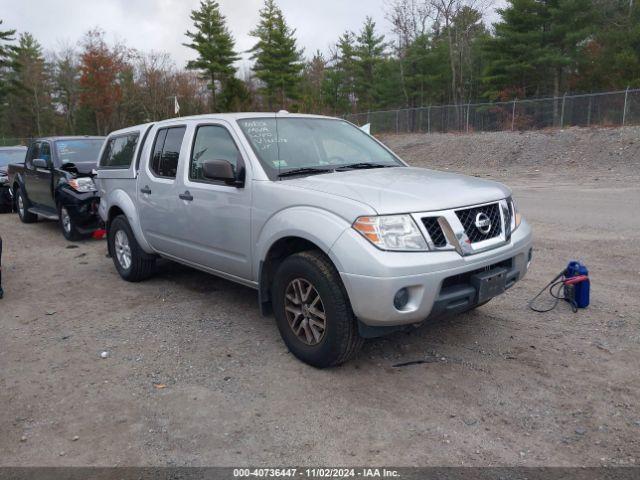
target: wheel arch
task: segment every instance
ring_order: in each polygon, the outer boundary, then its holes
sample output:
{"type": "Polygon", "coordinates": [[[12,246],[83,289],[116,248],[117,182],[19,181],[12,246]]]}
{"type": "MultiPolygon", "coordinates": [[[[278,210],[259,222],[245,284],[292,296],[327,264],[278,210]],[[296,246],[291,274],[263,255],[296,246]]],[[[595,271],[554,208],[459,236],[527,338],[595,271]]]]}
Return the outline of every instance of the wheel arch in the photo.
{"type": "Polygon", "coordinates": [[[298,236],[285,236],[275,241],[269,249],[264,259],[260,262],[258,278],[259,288],[259,301],[262,315],[266,315],[272,313],[271,292],[271,286],[275,277],[275,274],[282,262],[288,257],[296,253],[307,251],[317,251],[322,253],[328,257],[327,253],[319,246],[315,243],[305,238],[298,236]]]}
{"type": "Polygon", "coordinates": [[[122,190],[113,190],[108,196],[107,201],[108,209],[107,211],[106,228],[108,232],[111,223],[116,216],[121,214],[125,216],[138,243],[144,252],[150,254],[155,253],[144,237],[135,205],[130,196],[122,190]]]}
{"type": "Polygon", "coordinates": [[[349,225],[347,221],[329,212],[315,208],[307,207],[297,207],[280,212],[269,220],[262,230],[256,244],[256,257],[258,261],[256,268],[261,312],[266,315],[272,312],[270,287],[278,267],[283,260],[291,255],[302,251],[315,250],[324,254],[337,270],[341,270],[341,261],[331,252],[331,247],[349,225]]]}
{"type": "Polygon", "coordinates": [[[24,192],[26,196],[26,190],[24,187],[24,182],[21,174],[17,172],[13,179],[13,185],[12,185],[14,197],[17,206],[17,195],[19,190],[25,191],[24,192]]]}

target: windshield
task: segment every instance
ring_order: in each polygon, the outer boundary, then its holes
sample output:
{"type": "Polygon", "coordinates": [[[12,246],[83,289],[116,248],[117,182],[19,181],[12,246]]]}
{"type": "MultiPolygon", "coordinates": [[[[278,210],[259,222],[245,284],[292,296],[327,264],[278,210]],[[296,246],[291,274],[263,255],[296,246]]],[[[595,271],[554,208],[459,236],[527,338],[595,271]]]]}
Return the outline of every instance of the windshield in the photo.
{"type": "Polygon", "coordinates": [[[300,169],[324,169],[331,170],[357,164],[372,164],[378,166],[404,166],[395,156],[358,128],[342,120],[315,118],[284,118],[266,117],[238,120],[240,126],[270,178],[274,178],[288,171],[300,169]]]}
{"type": "Polygon", "coordinates": [[[6,166],[11,163],[22,163],[24,162],[27,150],[25,149],[12,149],[10,150],[0,150],[0,166],[6,166]]]}
{"type": "Polygon", "coordinates": [[[102,139],[75,139],[73,140],[59,140],[55,142],[56,150],[58,158],[62,164],[71,163],[97,163],[100,151],[104,140],[102,139]]]}

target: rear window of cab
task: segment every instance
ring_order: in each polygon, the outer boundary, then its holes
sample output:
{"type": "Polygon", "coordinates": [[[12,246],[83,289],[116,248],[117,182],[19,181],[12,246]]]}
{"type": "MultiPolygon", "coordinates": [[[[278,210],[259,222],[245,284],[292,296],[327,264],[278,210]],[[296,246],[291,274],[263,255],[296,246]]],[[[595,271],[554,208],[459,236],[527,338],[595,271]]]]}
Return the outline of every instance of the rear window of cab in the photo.
{"type": "Polygon", "coordinates": [[[117,168],[128,169],[131,165],[133,161],[135,152],[139,138],[138,132],[115,136],[109,138],[105,147],[100,163],[100,168],[117,168]]]}

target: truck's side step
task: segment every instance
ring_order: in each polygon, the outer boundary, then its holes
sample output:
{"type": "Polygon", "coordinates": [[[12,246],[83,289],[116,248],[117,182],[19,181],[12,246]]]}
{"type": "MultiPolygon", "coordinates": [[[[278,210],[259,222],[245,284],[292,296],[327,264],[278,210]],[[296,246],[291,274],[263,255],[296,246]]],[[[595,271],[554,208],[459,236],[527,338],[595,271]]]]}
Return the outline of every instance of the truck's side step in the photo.
{"type": "Polygon", "coordinates": [[[47,219],[56,221],[59,219],[58,215],[50,211],[42,209],[40,209],[36,207],[32,207],[27,210],[31,213],[36,214],[47,219]]]}

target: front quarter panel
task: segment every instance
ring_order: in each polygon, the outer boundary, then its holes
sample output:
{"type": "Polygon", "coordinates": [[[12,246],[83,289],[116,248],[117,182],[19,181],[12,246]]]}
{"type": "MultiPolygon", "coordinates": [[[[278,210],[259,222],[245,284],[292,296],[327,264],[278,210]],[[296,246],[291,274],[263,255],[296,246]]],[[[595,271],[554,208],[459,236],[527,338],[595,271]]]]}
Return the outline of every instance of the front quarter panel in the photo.
{"type": "Polygon", "coordinates": [[[286,237],[298,237],[312,242],[328,255],[338,269],[342,269],[342,259],[331,254],[331,247],[345,230],[347,230],[358,216],[375,214],[373,210],[368,206],[355,201],[320,192],[307,190],[289,186],[287,182],[255,181],[254,186],[254,200],[252,233],[255,247],[253,275],[257,278],[260,264],[266,257],[269,250],[276,241],[286,237]]]}
{"type": "MultiPolygon", "coordinates": [[[[271,218],[262,230],[256,246],[257,254],[256,258],[260,261],[265,259],[271,246],[281,239],[288,237],[300,237],[313,243],[330,256],[337,268],[341,268],[340,258],[331,256],[331,247],[349,225],[346,221],[326,211],[313,207],[304,206],[288,208],[279,212],[271,218]]],[[[259,262],[254,267],[254,273],[259,271],[259,262]]]]}

